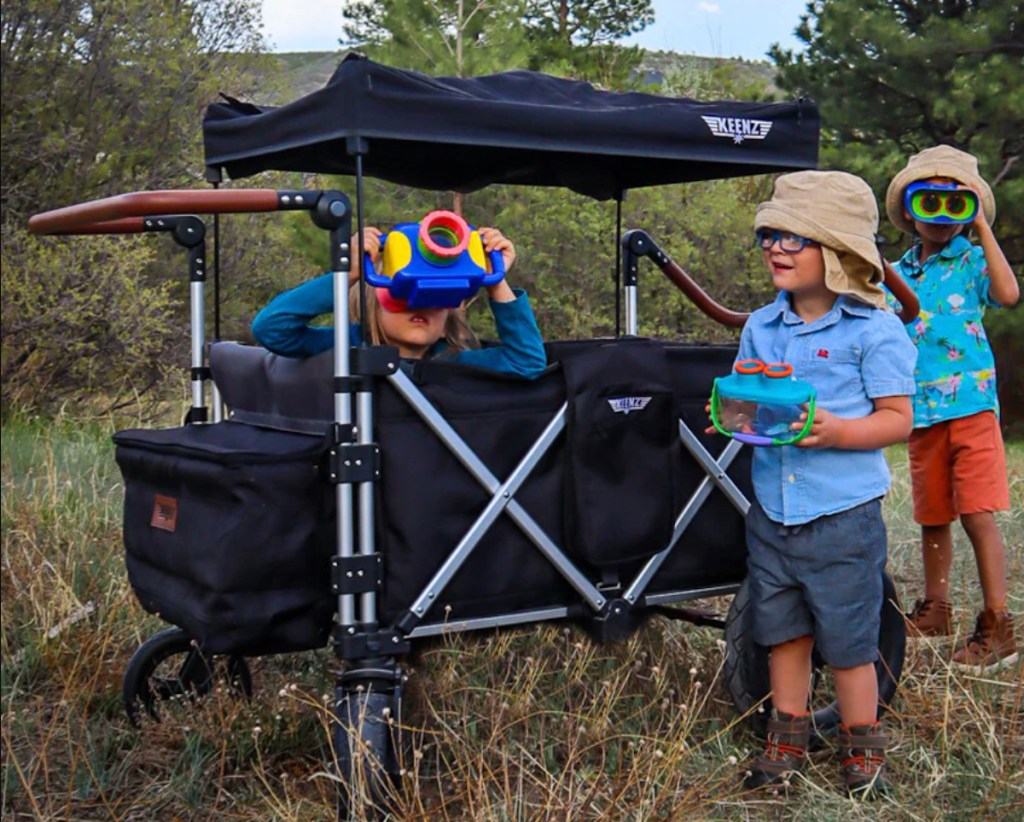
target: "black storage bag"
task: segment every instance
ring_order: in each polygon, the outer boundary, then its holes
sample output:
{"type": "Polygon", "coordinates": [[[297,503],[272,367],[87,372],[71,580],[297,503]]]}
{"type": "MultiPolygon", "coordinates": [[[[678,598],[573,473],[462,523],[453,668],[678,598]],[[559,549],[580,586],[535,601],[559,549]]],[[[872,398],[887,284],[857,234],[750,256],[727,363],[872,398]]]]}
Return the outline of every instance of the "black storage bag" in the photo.
{"type": "MultiPolygon", "coordinates": [[[[444,563],[491,497],[388,381],[380,379],[374,405],[374,438],[380,447],[381,476],[376,484],[375,543],[384,560],[385,583],[378,601],[378,617],[385,625],[405,613],[444,563]]],[[[535,381],[465,365],[444,357],[417,361],[409,376],[493,474],[503,481],[565,402],[564,383],[556,368],[535,381]]],[[[506,513],[500,516],[423,616],[428,621],[469,619],[535,608],[561,606],[577,599],[570,586],[506,513]]],[[[292,427],[333,419],[333,350],[303,360],[282,357],[257,347],[220,341],[211,347],[211,367],[223,397],[236,418],[273,420],[292,427]]],[[[555,543],[562,547],[562,486],[563,440],[560,436],[514,497],[555,543]]]]}
{"type": "Polygon", "coordinates": [[[334,604],[329,585],[330,557],[333,552],[333,487],[321,479],[318,464],[325,447],[324,437],[266,429],[231,421],[161,430],[131,430],[115,433],[116,459],[125,482],[124,531],[127,567],[131,585],[144,609],[189,632],[206,652],[257,655],[323,647],[329,635],[334,604]]]}
{"type": "MultiPolygon", "coordinates": [[[[680,538],[679,545],[673,550],[652,581],[647,592],[652,593],[740,582],[746,575],[745,518],[719,489],[714,488],[680,538]]],[[[676,403],[676,416],[697,439],[713,458],[717,459],[731,441],[718,433],[704,434],[709,422],[706,407],[715,377],[730,374],[737,350],[736,345],[693,345],[665,344],[665,357],[676,403]]],[[[674,462],[674,484],[677,497],[677,514],[681,512],[692,495],[707,478],[707,473],[687,449],[678,445],[678,457],[674,462]]],[[[744,446],[729,465],[727,474],[747,500],[753,500],[751,473],[752,447],[744,446]]]]}
{"type": "Polygon", "coordinates": [[[666,548],[672,533],[676,501],[673,489],[673,467],[679,457],[675,403],[662,343],[639,339],[613,341],[569,355],[561,362],[569,405],[565,512],[567,537],[573,553],[594,566],[615,566],[651,555],[666,548]]]}
{"type": "MultiPolygon", "coordinates": [[[[378,397],[374,432],[381,449],[381,473],[376,542],[384,556],[385,586],[379,605],[385,622],[405,613],[464,536],[492,497],[388,383],[383,383],[378,397]]],[[[557,369],[533,381],[445,361],[422,361],[416,365],[412,378],[431,403],[500,482],[506,479],[565,402],[563,381],[557,369]]],[[[563,606],[579,599],[570,586],[505,512],[500,515],[426,613],[425,620],[451,622],[536,608],[563,606]]],[[[562,548],[563,437],[559,436],[513,497],[555,544],[562,548]]]]}

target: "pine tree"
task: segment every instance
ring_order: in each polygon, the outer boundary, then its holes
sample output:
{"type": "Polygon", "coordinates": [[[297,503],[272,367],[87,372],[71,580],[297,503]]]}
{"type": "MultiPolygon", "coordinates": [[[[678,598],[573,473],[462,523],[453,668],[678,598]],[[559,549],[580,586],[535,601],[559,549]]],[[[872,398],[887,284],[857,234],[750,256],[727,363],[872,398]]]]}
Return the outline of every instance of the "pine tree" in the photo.
{"type": "Polygon", "coordinates": [[[778,85],[792,93],[809,95],[819,102],[823,127],[823,163],[861,173],[880,194],[911,154],[936,144],[949,144],[977,155],[983,175],[993,186],[999,203],[998,234],[1011,262],[1024,263],[1024,61],[1024,5],[1013,0],[822,0],[810,3],[796,34],[807,46],[799,53],[773,46],[771,55],[779,69],[778,85]]]}

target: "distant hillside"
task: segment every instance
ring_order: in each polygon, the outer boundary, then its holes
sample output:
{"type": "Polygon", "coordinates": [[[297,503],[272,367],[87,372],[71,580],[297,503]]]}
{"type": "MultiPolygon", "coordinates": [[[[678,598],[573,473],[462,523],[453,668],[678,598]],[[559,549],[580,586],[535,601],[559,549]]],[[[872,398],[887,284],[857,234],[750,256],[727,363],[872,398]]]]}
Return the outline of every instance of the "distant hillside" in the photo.
{"type": "Polygon", "coordinates": [[[683,54],[667,51],[649,51],[645,51],[639,68],[656,81],[678,73],[685,75],[690,72],[707,73],[727,71],[734,85],[740,90],[750,87],[767,87],[770,93],[779,91],[774,82],[776,74],[775,66],[766,61],[753,61],[735,58],[722,58],[683,54]]]}
{"type": "MultiPolygon", "coordinates": [[[[282,85],[290,91],[287,99],[296,99],[322,87],[330,77],[346,53],[343,49],[335,52],[305,52],[285,53],[274,55],[280,62],[282,74],[282,85]]],[[[278,104],[286,101],[278,100],[273,103],[278,104]]]]}
{"type": "MultiPolygon", "coordinates": [[[[735,86],[742,93],[743,88],[767,86],[769,92],[777,91],[774,85],[775,69],[769,62],[679,54],[665,51],[646,51],[640,66],[643,81],[655,87],[662,84],[664,80],[678,74],[727,70],[735,86]]],[[[274,78],[280,89],[280,99],[267,88],[268,99],[260,99],[260,104],[279,105],[321,88],[330,77],[345,53],[343,49],[335,52],[295,52],[270,55],[278,60],[280,74],[274,78]]]]}

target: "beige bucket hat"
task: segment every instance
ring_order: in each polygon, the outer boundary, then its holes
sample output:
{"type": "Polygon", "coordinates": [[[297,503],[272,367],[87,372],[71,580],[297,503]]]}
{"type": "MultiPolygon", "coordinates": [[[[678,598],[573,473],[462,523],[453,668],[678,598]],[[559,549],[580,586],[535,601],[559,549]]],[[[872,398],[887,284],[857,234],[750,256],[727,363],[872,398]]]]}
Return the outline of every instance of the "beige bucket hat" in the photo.
{"type": "Polygon", "coordinates": [[[977,159],[972,155],[948,145],[940,145],[922,151],[912,156],[908,161],[906,167],[896,174],[889,185],[886,196],[886,211],[891,222],[903,232],[909,234],[915,234],[913,221],[906,218],[903,200],[905,188],[913,182],[936,177],[948,177],[968,186],[978,194],[986,220],[991,224],[995,220],[996,208],[995,199],[991,189],[979,172],[977,159]]]}
{"type": "Polygon", "coordinates": [[[796,233],[821,244],[825,266],[825,283],[827,288],[837,294],[846,294],[869,304],[881,307],[885,306],[885,293],[881,286],[883,271],[880,253],[876,244],[876,233],[878,226],[878,209],[873,193],[865,181],[852,174],[836,171],[802,171],[782,175],[777,178],[771,200],[761,203],[755,212],[755,229],[768,228],[796,233]]]}

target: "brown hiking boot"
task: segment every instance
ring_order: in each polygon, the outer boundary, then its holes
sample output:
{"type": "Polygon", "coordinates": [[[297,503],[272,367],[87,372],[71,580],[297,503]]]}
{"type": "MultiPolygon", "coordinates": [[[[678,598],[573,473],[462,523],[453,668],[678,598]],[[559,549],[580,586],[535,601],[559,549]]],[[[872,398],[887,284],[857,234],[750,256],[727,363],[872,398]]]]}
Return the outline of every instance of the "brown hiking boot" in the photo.
{"type": "Polygon", "coordinates": [[[913,609],[906,617],[908,634],[911,638],[950,636],[953,632],[953,613],[951,604],[947,600],[919,599],[915,602],[913,609]]]}
{"type": "Polygon", "coordinates": [[[986,609],[981,612],[977,619],[974,632],[967,640],[964,646],[955,652],[952,658],[953,663],[960,667],[970,669],[978,673],[984,673],[1005,665],[1012,664],[1018,660],[1018,655],[1015,641],[1013,616],[1006,612],[999,613],[986,609]]]}
{"type": "Polygon", "coordinates": [[[768,722],[764,752],[751,763],[743,785],[749,789],[785,784],[790,775],[801,770],[805,764],[810,732],[810,714],[797,716],[783,712],[774,711],[768,722]]]}
{"type": "Polygon", "coordinates": [[[889,787],[885,777],[885,752],[888,742],[888,736],[881,731],[881,722],[871,725],[847,726],[841,725],[838,738],[839,750],[842,760],[841,770],[848,795],[855,798],[872,799],[885,795],[889,787]]]}

